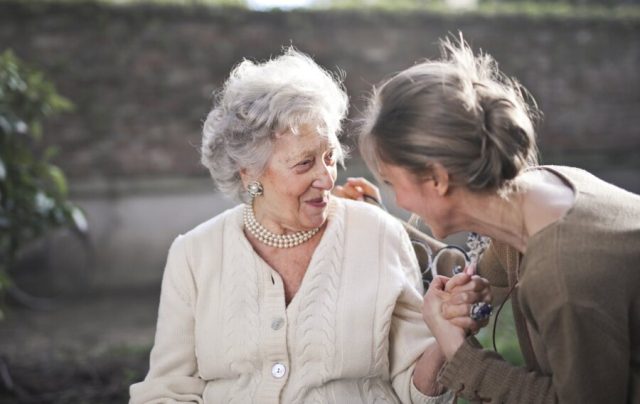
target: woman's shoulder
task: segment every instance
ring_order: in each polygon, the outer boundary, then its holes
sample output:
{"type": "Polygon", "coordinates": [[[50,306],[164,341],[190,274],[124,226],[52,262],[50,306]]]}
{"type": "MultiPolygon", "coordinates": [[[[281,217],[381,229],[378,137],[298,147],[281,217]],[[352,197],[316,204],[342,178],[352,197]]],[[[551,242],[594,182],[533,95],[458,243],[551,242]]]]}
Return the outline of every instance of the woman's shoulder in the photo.
{"type": "Polygon", "coordinates": [[[202,242],[210,243],[212,239],[226,231],[240,227],[235,225],[242,220],[242,211],[244,205],[240,204],[228,209],[209,219],[201,223],[184,233],[180,235],[180,238],[192,244],[202,242]]]}
{"type": "Polygon", "coordinates": [[[343,206],[345,214],[349,221],[356,221],[361,224],[366,226],[368,223],[369,225],[390,224],[394,226],[394,227],[401,226],[400,222],[394,217],[378,206],[366,202],[350,200],[350,199],[337,198],[343,206]]]}

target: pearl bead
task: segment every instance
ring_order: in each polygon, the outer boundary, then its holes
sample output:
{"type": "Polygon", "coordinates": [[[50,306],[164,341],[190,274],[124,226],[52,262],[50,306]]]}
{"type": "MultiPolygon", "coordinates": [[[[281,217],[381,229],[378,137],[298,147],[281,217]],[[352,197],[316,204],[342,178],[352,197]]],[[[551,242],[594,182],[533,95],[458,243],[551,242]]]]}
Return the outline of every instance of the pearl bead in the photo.
{"type": "Polygon", "coordinates": [[[272,233],[261,225],[256,219],[251,205],[246,205],[243,214],[244,224],[248,231],[261,242],[269,246],[280,248],[290,248],[301,244],[307,241],[315,235],[319,231],[319,227],[306,231],[301,231],[291,234],[286,234],[282,235],[272,233]]]}

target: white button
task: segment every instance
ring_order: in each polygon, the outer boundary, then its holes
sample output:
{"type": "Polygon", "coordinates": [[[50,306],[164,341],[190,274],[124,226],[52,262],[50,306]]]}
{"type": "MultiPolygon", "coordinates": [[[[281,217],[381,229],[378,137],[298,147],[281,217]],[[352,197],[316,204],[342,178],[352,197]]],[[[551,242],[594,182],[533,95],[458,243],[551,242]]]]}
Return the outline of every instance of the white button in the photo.
{"type": "Polygon", "coordinates": [[[275,330],[279,330],[284,324],[284,319],[280,317],[273,319],[271,326],[272,329],[275,330]]]}
{"type": "Polygon", "coordinates": [[[286,373],[286,369],[285,365],[280,363],[276,363],[272,368],[272,373],[273,377],[278,379],[282,378],[285,374],[286,373]]]}

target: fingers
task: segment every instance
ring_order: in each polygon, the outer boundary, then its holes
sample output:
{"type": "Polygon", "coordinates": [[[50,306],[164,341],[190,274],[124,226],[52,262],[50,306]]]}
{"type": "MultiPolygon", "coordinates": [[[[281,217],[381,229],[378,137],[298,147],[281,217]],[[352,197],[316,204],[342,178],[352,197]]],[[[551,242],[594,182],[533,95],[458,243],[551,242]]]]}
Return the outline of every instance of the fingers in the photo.
{"type": "Polygon", "coordinates": [[[373,197],[380,201],[381,199],[379,188],[372,183],[366,179],[362,177],[357,177],[355,178],[351,177],[346,179],[348,183],[344,184],[360,190],[362,194],[368,195],[373,197]]]}
{"type": "Polygon", "coordinates": [[[467,266],[463,272],[469,275],[472,276],[476,274],[477,266],[478,265],[474,262],[473,262],[467,266]]]}
{"type": "Polygon", "coordinates": [[[444,318],[450,320],[460,317],[468,317],[471,309],[471,304],[453,304],[443,303],[441,309],[444,318]]]}
{"type": "Polygon", "coordinates": [[[477,322],[467,317],[465,318],[460,317],[455,319],[450,320],[450,323],[461,328],[470,333],[475,334],[481,329],[487,326],[489,322],[488,319],[477,322]]]}
{"type": "Polygon", "coordinates": [[[477,292],[475,291],[467,291],[452,293],[447,301],[448,303],[453,305],[462,304],[471,304],[477,302],[484,302],[491,303],[491,299],[492,297],[489,289],[485,289],[477,292]]]}
{"type": "Polygon", "coordinates": [[[455,289],[467,284],[471,279],[471,276],[463,272],[452,277],[448,283],[447,284],[445,291],[450,292],[454,290],[455,289]]]}
{"type": "Polygon", "coordinates": [[[481,277],[476,275],[470,276],[465,273],[461,273],[452,277],[450,282],[447,285],[446,291],[452,293],[457,293],[467,291],[472,291],[479,292],[485,289],[489,289],[490,285],[488,281],[481,277]]]}
{"type": "Polygon", "coordinates": [[[432,281],[429,286],[428,292],[431,291],[444,291],[447,283],[451,280],[445,276],[437,275],[432,281]]]}
{"type": "Polygon", "coordinates": [[[332,193],[334,195],[340,197],[346,198],[345,194],[344,193],[344,187],[340,185],[337,185],[333,188],[332,193]]]}
{"type": "Polygon", "coordinates": [[[358,189],[347,184],[344,186],[339,185],[334,187],[333,194],[340,197],[348,199],[357,200],[361,201],[364,199],[362,189],[358,189]]]}
{"type": "Polygon", "coordinates": [[[451,283],[456,281],[454,276],[445,286],[445,293],[449,297],[444,299],[442,307],[443,317],[450,319],[457,317],[464,317],[469,315],[470,305],[477,302],[484,302],[491,303],[492,299],[491,289],[489,283],[484,279],[474,275],[473,278],[463,285],[455,287],[448,294],[446,291],[451,283]]]}
{"type": "Polygon", "coordinates": [[[469,332],[475,333],[485,326],[489,323],[489,318],[478,321],[471,319],[469,315],[471,308],[471,304],[455,305],[448,305],[444,302],[441,308],[442,312],[442,316],[452,324],[462,328],[469,332]]]}

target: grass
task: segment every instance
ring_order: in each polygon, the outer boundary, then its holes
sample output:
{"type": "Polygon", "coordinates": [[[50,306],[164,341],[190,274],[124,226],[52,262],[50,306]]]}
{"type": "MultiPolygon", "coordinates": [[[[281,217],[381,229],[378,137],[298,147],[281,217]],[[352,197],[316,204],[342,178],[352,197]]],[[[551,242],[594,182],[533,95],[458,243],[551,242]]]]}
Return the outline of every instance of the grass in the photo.
{"type": "Polygon", "coordinates": [[[129,385],[142,380],[148,369],[149,349],[140,347],[133,348],[121,347],[98,357],[86,358],[44,358],[36,362],[25,363],[21,361],[10,362],[7,367],[14,385],[9,391],[0,385],[0,403],[49,404],[85,403],[100,404],[126,403],[129,398],[129,385]]]}
{"type": "Polygon", "coordinates": [[[426,12],[434,14],[451,15],[504,16],[518,15],[539,18],[547,17],[580,19],[585,18],[608,19],[640,19],[640,5],[634,4],[608,6],[592,4],[586,5],[576,5],[565,2],[539,2],[531,1],[523,2],[517,1],[513,2],[507,1],[480,1],[476,9],[453,9],[449,7],[442,1],[418,2],[414,0],[378,0],[368,1],[364,6],[362,0],[338,0],[329,5],[316,7],[320,9],[355,10],[378,10],[390,12],[426,12]]]}

